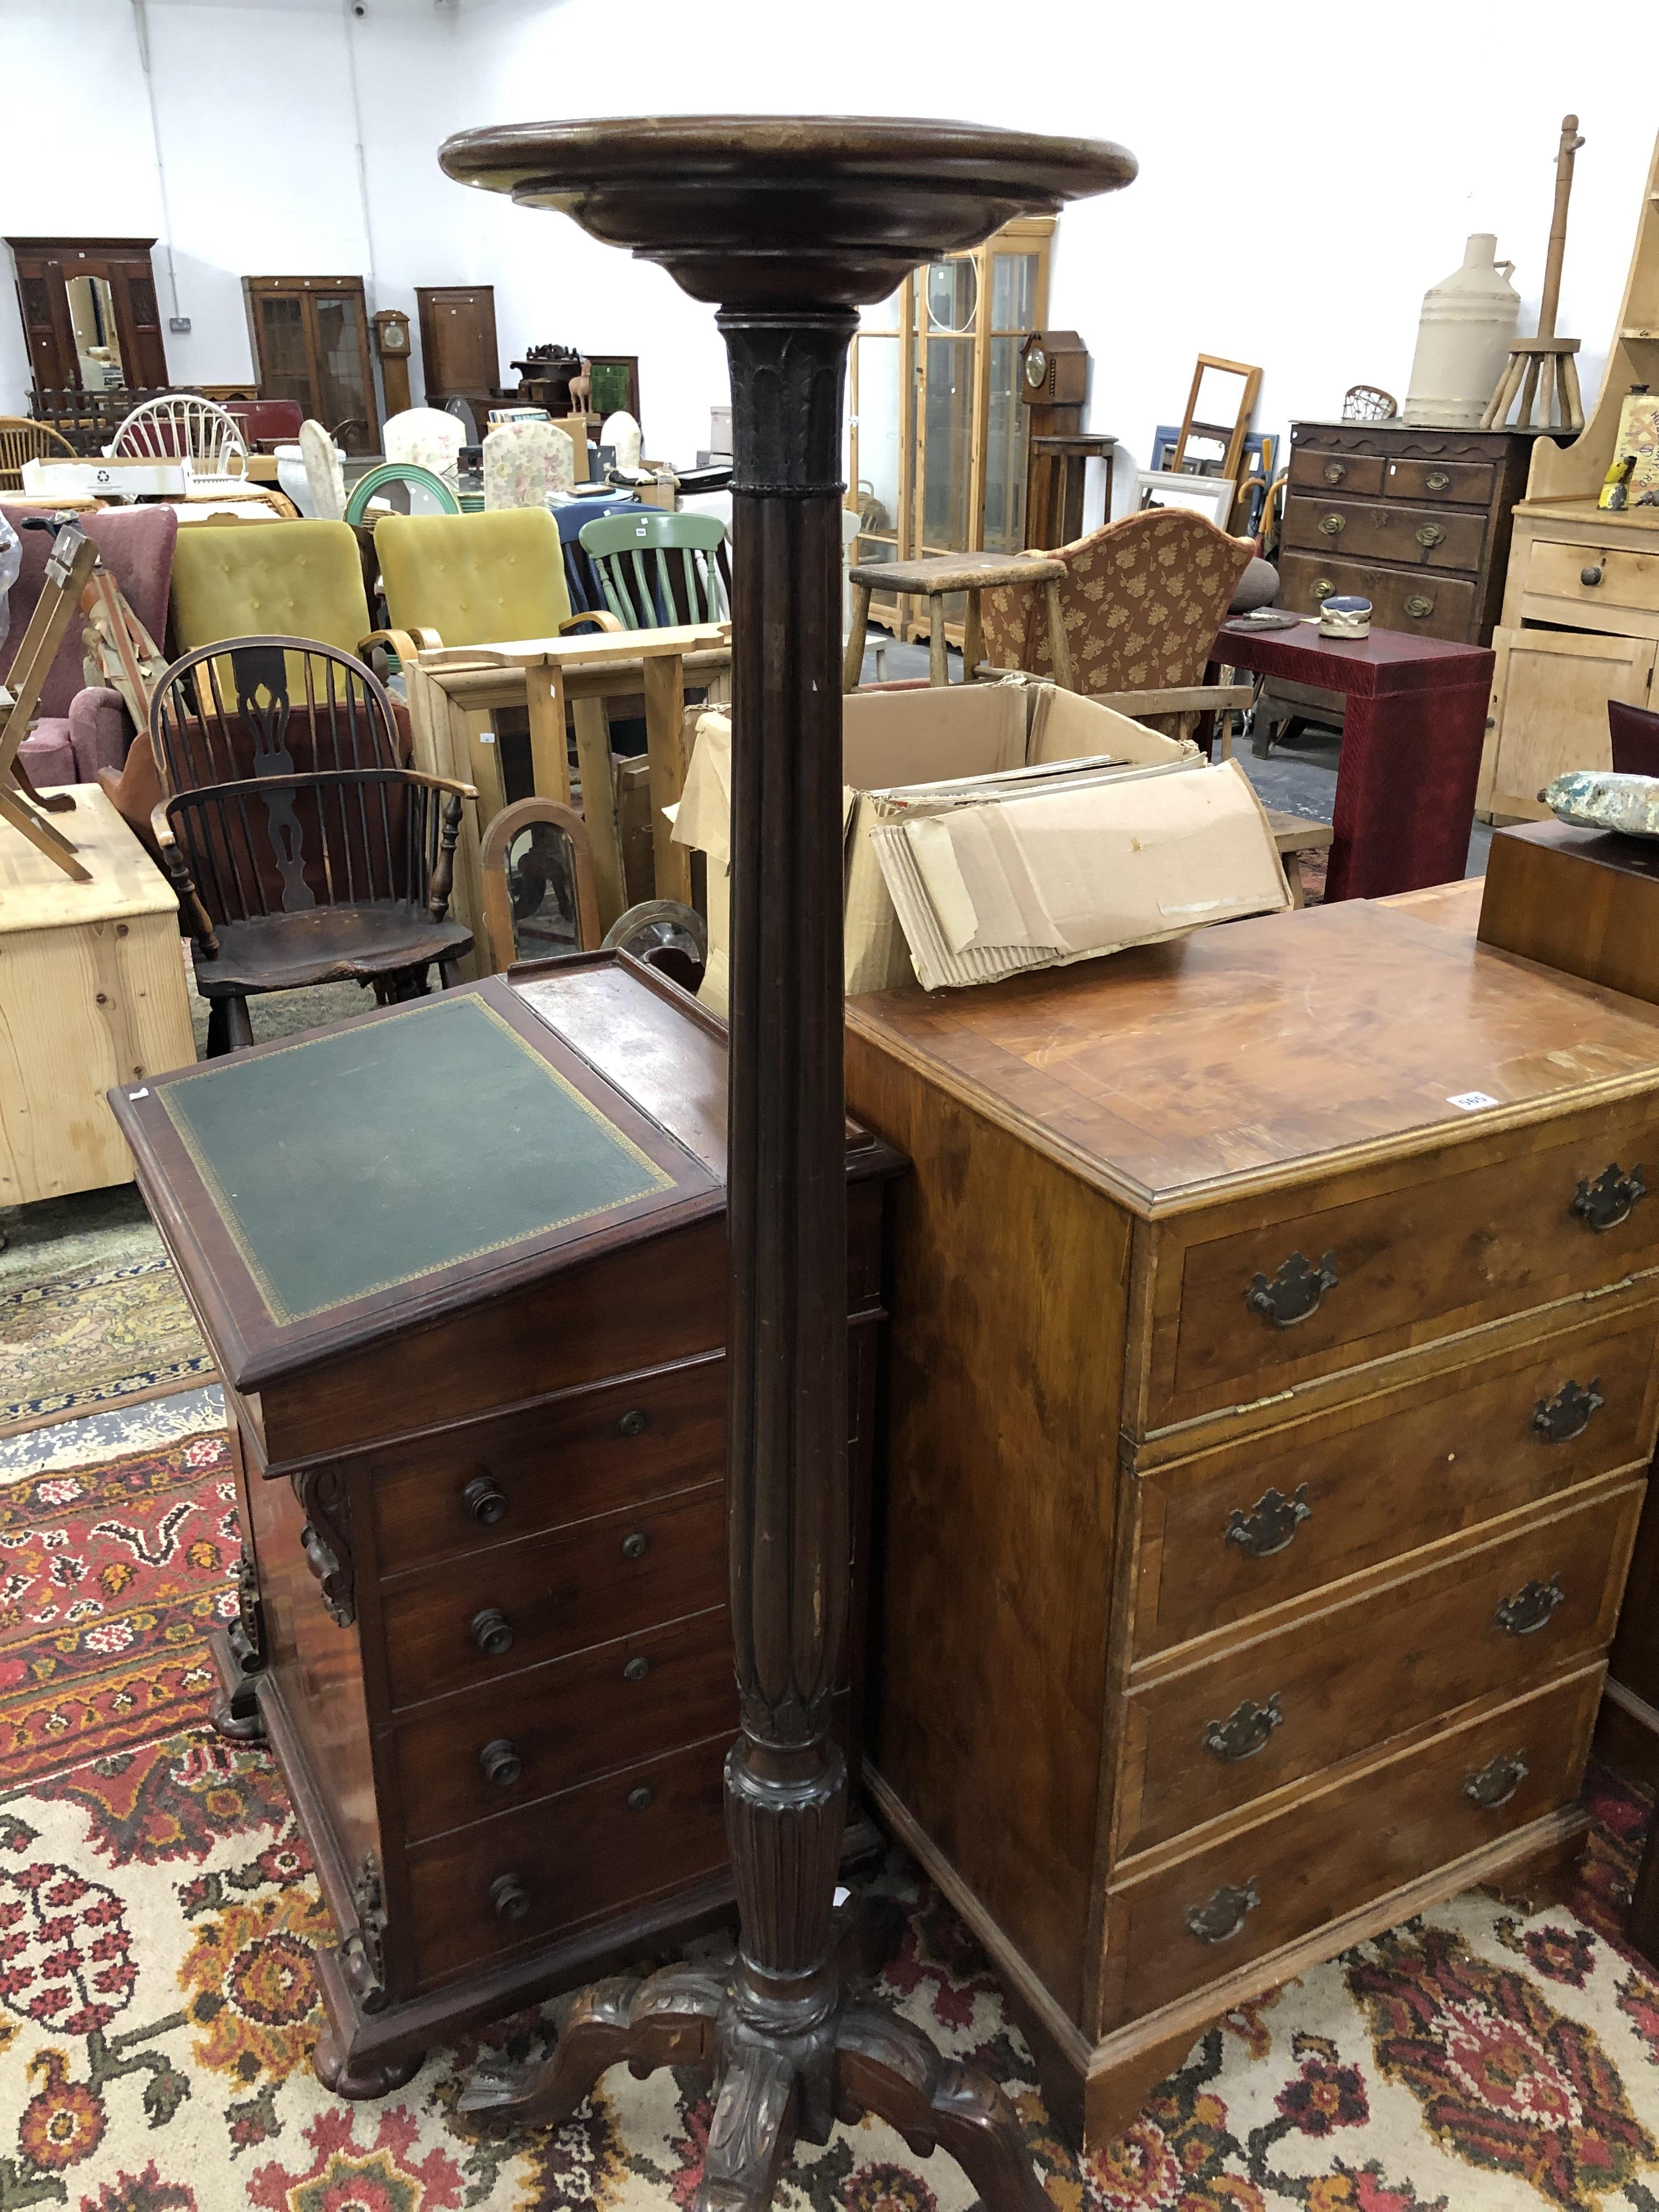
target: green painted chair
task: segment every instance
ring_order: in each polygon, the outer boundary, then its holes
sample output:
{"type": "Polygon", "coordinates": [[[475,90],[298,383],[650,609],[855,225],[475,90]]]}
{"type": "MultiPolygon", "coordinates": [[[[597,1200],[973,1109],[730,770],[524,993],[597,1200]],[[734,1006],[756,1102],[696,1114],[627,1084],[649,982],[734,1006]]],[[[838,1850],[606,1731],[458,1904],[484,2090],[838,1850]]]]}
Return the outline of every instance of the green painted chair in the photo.
{"type": "Polygon", "coordinates": [[[730,580],[725,526],[717,516],[642,509],[596,519],[581,528],[579,539],[599,579],[607,605],[625,629],[641,629],[729,619],[730,580]]]}

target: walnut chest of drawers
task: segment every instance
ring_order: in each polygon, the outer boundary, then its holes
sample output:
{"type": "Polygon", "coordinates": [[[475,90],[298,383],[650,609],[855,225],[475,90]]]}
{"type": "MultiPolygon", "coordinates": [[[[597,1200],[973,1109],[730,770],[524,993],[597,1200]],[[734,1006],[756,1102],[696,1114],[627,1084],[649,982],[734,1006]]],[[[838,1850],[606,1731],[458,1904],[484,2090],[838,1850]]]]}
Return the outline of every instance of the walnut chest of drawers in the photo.
{"type": "Polygon", "coordinates": [[[1583,1826],[1577,1799],[1654,1439],[1659,1209],[1635,1170],[1659,1158],[1659,1011],[1516,961],[1407,911],[1359,902],[1254,921],[1052,975],[931,998],[908,988],[848,1004],[852,1110],[912,1158],[896,1194],[885,1470],[878,1483],[867,1778],[878,1810],[920,1856],[984,1942],[1030,2033],[1053,2109],[1093,2143],[1111,2136],[1221,2011],[1472,1882],[1569,1857],[1583,1826]]]}
{"type": "Polygon", "coordinates": [[[1485,647],[1498,620],[1510,542],[1510,513],[1524,492],[1535,432],[1422,429],[1397,422],[1293,422],[1279,560],[1283,605],[1301,612],[1316,612],[1323,598],[1355,593],[1372,600],[1376,627],[1485,647]]]}
{"type": "MultiPolygon", "coordinates": [[[[721,1778],[738,1712],[725,1588],[725,1030],[680,992],[619,954],[535,966],[111,1095],[143,1189],[224,1379],[240,1443],[244,1547],[239,1623],[219,1646],[227,1731],[269,1735],[313,1850],[340,1944],[319,1961],[329,2022],[317,2070],[341,2094],[376,2095],[409,2078],[428,2043],[675,1938],[730,1908],[721,1778]]],[[[884,1144],[849,1128],[849,1443],[854,1504],[853,1613],[839,1726],[855,1775],[884,1193],[898,1160],[884,1144]]]]}

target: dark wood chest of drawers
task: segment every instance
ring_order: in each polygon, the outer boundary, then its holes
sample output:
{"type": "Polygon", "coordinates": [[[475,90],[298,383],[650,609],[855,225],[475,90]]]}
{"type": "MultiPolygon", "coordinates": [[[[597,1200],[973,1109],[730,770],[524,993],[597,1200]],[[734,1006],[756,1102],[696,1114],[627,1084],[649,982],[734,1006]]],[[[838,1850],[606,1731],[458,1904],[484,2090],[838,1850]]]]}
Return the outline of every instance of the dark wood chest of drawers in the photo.
{"type": "Polygon", "coordinates": [[[848,1088],[854,1111],[912,1159],[896,1198],[888,1429],[876,1520],[884,1577],[872,1644],[871,1786],[879,1809],[976,1929],[1028,2027],[1054,2109],[1094,2144],[1115,2133],[1218,2014],[1465,1886],[1570,1853],[1583,1827],[1577,1798],[1655,1439],[1659,1200],[1640,1195],[1637,1164],[1659,1156],[1659,1010],[1511,960],[1407,910],[1356,902],[1255,921],[1052,975],[935,998],[902,989],[849,1002],[848,1088]]]}
{"type": "MultiPolygon", "coordinates": [[[[317,2069],[343,2094],[377,2094],[409,2077],[428,2042],[674,1939],[730,1907],[721,1776],[738,1715],[725,1587],[725,1042],[723,1028],[652,972],[609,953],[491,981],[116,1096],[142,1184],[225,1379],[240,1444],[245,1551],[240,1624],[220,1649],[229,1729],[268,1733],[298,1810],[341,1941],[320,1962],[329,2022],[317,2069]],[[374,1073],[384,1024],[424,1024],[441,1063],[456,1009],[470,1007],[490,1053],[474,1089],[380,1098],[373,1140],[326,1135],[326,1117],[350,1115],[354,1068],[342,1061],[293,1090],[320,1121],[283,1129],[289,1165],[254,1158],[195,1103],[236,1070],[236,1110],[270,1117],[270,1097],[332,1037],[374,1073]],[[392,1206],[356,1218],[337,1147],[369,1182],[404,1153],[465,1193],[460,1251],[425,1251],[392,1206]],[[515,1080],[529,1066],[531,1113],[565,1113],[572,1149],[604,1141],[605,1188],[562,1195],[563,1152],[530,1158],[526,1130],[499,1127],[492,1085],[515,1080]],[[328,1304],[307,1304],[305,1271],[358,1238],[371,1249],[328,1304]],[[539,1210],[515,1227],[501,1190],[518,1175],[539,1210]]],[[[849,1127],[849,1448],[854,1504],[853,1620],[842,1666],[840,1729],[854,1775],[860,1770],[863,1620],[885,1188],[900,1162],[885,1145],[849,1127]]]]}
{"type": "Polygon", "coordinates": [[[1486,647],[1498,619],[1510,550],[1511,509],[1524,494],[1534,434],[1507,430],[1437,430],[1391,422],[1293,422],[1279,562],[1284,605],[1312,613],[1326,597],[1355,593],[1371,599],[1377,627],[1486,647]]]}

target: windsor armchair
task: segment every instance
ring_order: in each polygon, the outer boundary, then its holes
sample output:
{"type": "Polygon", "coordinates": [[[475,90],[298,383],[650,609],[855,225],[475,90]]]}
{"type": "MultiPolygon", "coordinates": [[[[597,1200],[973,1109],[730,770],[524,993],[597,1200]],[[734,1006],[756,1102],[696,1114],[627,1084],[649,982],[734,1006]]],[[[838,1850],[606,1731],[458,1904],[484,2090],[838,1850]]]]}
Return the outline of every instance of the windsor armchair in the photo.
{"type": "Polygon", "coordinates": [[[148,456],[188,459],[199,471],[208,474],[234,474],[245,468],[249,451],[240,424],[223,407],[193,394],[173,394],[149,400],[132,410],[117,428],[107,457],[148,456]]]}
{"type": "Polygon", "coordinates": [[[446,985],[458,979],[454,963],[472,949],[471,932],[446,920],[463,800],[476,796],[472,787],[401,766],[392,704],[376,677],[349,655],[312,640],[267,635],[199,648],[165,673],[152,701],[149,736],[169,792],[155,807],[151,827],[193,934],[197,988],[210,1002],[209,1056],[252,1042],[248,996],[349,978],[372,988],[381,1005],[422,994],[434,961],[446,985]]]}

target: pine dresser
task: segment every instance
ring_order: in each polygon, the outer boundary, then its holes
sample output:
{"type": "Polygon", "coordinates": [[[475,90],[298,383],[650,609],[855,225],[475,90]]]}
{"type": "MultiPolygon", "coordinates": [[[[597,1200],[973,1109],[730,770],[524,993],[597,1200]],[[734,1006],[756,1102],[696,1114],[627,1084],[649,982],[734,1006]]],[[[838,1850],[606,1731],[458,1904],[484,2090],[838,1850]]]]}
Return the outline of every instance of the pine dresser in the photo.
{"type": "Polygon", "coordinates": [[[878,1813],[921,1859],[984,1942],[1033,2042],[1052,2111],[1088,2144],[1109,2138],[1219,2014],[1469,1883],[1561,1870],[1584,1827],[1577,1799],[1654,1442],[1659,1217],[1659,1011],[1494,951],[1406,908],[1355,902],[1252,921],[1104,961],[965,993],[895,989],[848,1004],[851,1109],[913,1162],[895,1197],[885,1476],[878,1484],[866,1780],[878,1813]]]}
{"type": "MultiPolygon", "coordinates": [[[[722,1768],[738,1723],[724,1538],[726,1031],[654,971],[608,952],[528,968],[111,1093],[144,1194],[222,1375],[240,1445],[243,1555],[237,1623],[216,1641],[227,1733],[269,1735],[308,1841],[340,1942],[319,1960],[328,2020],[316,2070],[340,2094],[378,2095],[409,2079],[429,2042],[663,1945],[730,1911],[722,1768]]],[[[849,1456],[854,1507],[853,1607],[839,1728],[855,1774],[885,1188],[901,1164],[884,1144],[848,1127],[849,1456]]],[[[853,1825],[851,1848],[875,1844],[867,1820],[853,1825]]]]}

